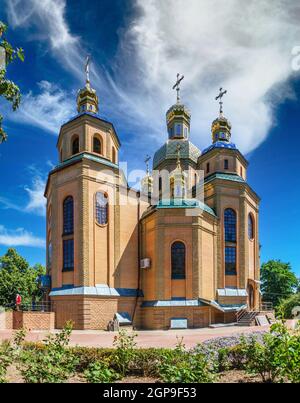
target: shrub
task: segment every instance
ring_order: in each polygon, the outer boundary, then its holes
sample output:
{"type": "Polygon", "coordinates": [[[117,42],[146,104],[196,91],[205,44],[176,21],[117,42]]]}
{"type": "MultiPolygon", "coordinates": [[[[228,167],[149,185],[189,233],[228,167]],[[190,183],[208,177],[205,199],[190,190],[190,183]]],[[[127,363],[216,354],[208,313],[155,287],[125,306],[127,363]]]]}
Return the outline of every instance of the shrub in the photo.
{"type": "Polygon", "coordinates": [[[163,382],[170,383],[208,383],[213,382],[214,378],[208,358],[202,353],[192,353],[187,351],[181,340],[176,346],[175,350],[171,350],[163,354],[161,363],[159,365],[159,375],[163,382]]]}
{"type": "Polygon", "coordinates": [[[113,348],[103,348],[85,347],[81,347],[77,346],[75,347],[70,347],[69,349],[76,359],[77,362],[76,367],[76,371],[80,372],[84,372],[90,365],[98,361],[106,361],[111,362],[111,358],[114,352],[113,348]]]}
{"type": "Polygon", "coordinates": [[[67,347],[72,329],[72,324],[68,322],[64,329],[59,333],[55,335],[49,335],[44,342],[44,348],[38,348],[34,349],[30,348],[24,348],[20,354],[20,362],[19,369],[26,383],[61,383],[68,379],[75,370],[77,362],[76,358],[67,347]]]}
{"type": "Polygon", "coordinates": [[[13,349],[10,343],[5,341],[0,346],[0,383],[5,383],[6,381],[6,377],[7,369],[11,364],[13,360],[13,349]]]}
{"type": "Polygon", "coordinates": [[[114,381],[120,378],[119,374],[109,367],[109,363],[106,361],[97,361],[90,364],[89,364],[88,368],[84,371],[84,375],[88,382],[91,383],[109,383],[114,381]]]}
{"type": "Polygon", "coordinates": [[[294,382],[300,382],[300,338],[298,334],[291,334],[283,323],[277,323],[271,327],[270,333],[265,334],[263,338],[263,344],[258,343],[255,339],[252,339],[250,343],[245,340],[241,344],[243,352],[245,356],[246,362],[245,366],[247,371],[253,374],[259,374],[261,377],[263,382],[281,382],[287,380],[294,382]]]}
{"type": "Polygon", "coordinates": [[[129,365],[134,359],[136,355],[136,344],[135,340],[137,336],[136,334],[130,334],[125,330],[120,330],[118,336],[115,336],[113,343],[113,345],[115,348],[114,353],[113,351],[112,361],[118,372],[124,377],[128,371],[129,365]]]}
{"type": "Polygon", "coordinates": [[[277,363],[280,368],[280,381],[288,380],[293,383],[300,383],[300,336],[299,331],[292,333],[285,327],[283,323],[278,323],[273,325],[271,329],[273,336],[277,341],[275,352],[275,356],[277,363]]]}
{"type": "Polygon", "coordinates": [[[294,307],[300,306],[300,293],[296,293],[298,294],[294,294],[286,299],[282,300],[280,305],[280,309],[282,313],[284,318],[288,319],[292,319],[293,317],[292,312],[294,307]]]}

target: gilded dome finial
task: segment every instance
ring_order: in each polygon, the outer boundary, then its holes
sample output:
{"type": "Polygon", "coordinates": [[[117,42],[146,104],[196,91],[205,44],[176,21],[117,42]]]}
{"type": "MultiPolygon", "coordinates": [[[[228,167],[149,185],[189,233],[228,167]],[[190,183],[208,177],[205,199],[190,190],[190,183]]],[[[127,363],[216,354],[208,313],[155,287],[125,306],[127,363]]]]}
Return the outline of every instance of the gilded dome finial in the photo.
{"type": "Polygon", "coordinates": [[[85,87],[79,90],[77,97],[77,107],[78,113],[88,113],[97,114],[99,109],[99,101],[96,92],[90,85],[90,69],[91,57],[87,56],[84,69],[85,71],[86,80],[85,87]]]}
{"type": "Polygon", "coordinates": [[[224,95],[227,94],[227,90],[223,90],[222,86],[219,91],[219,95],[214,99],[216,100],[220,100],[219,102],[220,106],[219,117],[213,121],[212,126],[212,137],[213,143],[220,142],[218,141],[226,142],[230,142],[231,134],[231,125],[229,121],[224,117],[223,112],[223,100],[222,100],[224,95]]]}
{"type": "Polygon", "coordinates": [[[185,106],[185,105],[180,102],[180,84],[184,78],[184,76],[180,76],[179,72],[177,75],[177,80],[175,84],[172,88],[177,90],[177,100],[176,104],[172,105],[169,109],[166,114],[166,119],[169,137],[169,139],[187,139],[189,136],[191,115],[189,111],[185,106]]]}

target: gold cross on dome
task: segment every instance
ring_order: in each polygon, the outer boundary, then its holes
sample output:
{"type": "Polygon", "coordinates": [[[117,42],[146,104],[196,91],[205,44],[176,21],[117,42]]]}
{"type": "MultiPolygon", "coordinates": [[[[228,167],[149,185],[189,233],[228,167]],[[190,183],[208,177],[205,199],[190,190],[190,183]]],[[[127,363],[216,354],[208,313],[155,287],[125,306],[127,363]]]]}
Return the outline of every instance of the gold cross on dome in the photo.
{"type": "Polygon", "coordinates": [[[172,89],[176,89],[177,93],[177,103],[180,103],[180,84],[184,78],[183,74],[181,78],[180,79],[180,75],[178,72],[177,76],[177,80],[175,84],[172,89]]]}
{"type": "Polygon", "coordinates": [[[91,82],[90,81],[90,68],[91,58],[89,54],[86,59],[85,66],[86,82],[87,83],[91,82]]]}
{"type": "Polygon", "coordinates": [[[223,90],[222,86],[219,91],[219,95],[214,99],[216,100],[220,99],[219,105],[220,103],[220,115],[224,114],[223,113],[223,102],[222,100],[224,95],[227,94],[227,90],[223,90]]]}

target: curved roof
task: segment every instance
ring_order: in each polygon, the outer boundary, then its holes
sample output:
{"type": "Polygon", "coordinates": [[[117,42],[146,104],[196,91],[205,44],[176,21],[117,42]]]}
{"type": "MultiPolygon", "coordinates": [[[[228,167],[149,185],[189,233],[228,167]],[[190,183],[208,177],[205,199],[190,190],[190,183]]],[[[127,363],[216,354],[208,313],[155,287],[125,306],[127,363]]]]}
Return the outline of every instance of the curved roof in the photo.
{"type": "Polygon", "coordinates": [[[218,148],[234,149],[237,150],[237,148],[235,144],[231,142],[222,141],[218,141],[216,142],[204,150],[203,149],[202,155],[203,155],[212,150],[218,148]]]}
{"type": "Polygon", "coordinates": [[[181,147],[180,152],[180,159],[187,159],[191,160],[197,164],[198,159],[201,154],[200,150],[193,144],[189,140],[185,140],[179,139],[181,140],[169,140],[154,154],[153,163],[153,168],[155,169],[162,162],[167,159],[177,159],[177,147],[178,143],[181,147]]]}

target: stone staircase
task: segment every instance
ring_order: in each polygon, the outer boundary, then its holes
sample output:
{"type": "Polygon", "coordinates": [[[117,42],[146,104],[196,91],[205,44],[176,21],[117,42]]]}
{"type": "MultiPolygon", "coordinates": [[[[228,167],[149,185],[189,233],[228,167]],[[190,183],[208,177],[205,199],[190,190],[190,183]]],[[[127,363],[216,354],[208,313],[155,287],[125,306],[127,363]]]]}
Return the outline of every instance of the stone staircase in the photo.
{"type": "Polygon", "coordinates": [[[255,320],[256,316],[260,315],[260,312],[258,311],[253,311],[243,310],[239,312],[237,316],[237,324],[240,326],[247,326],[247,327],[251,326],[255,326],[256,324],[255,320]]]}

